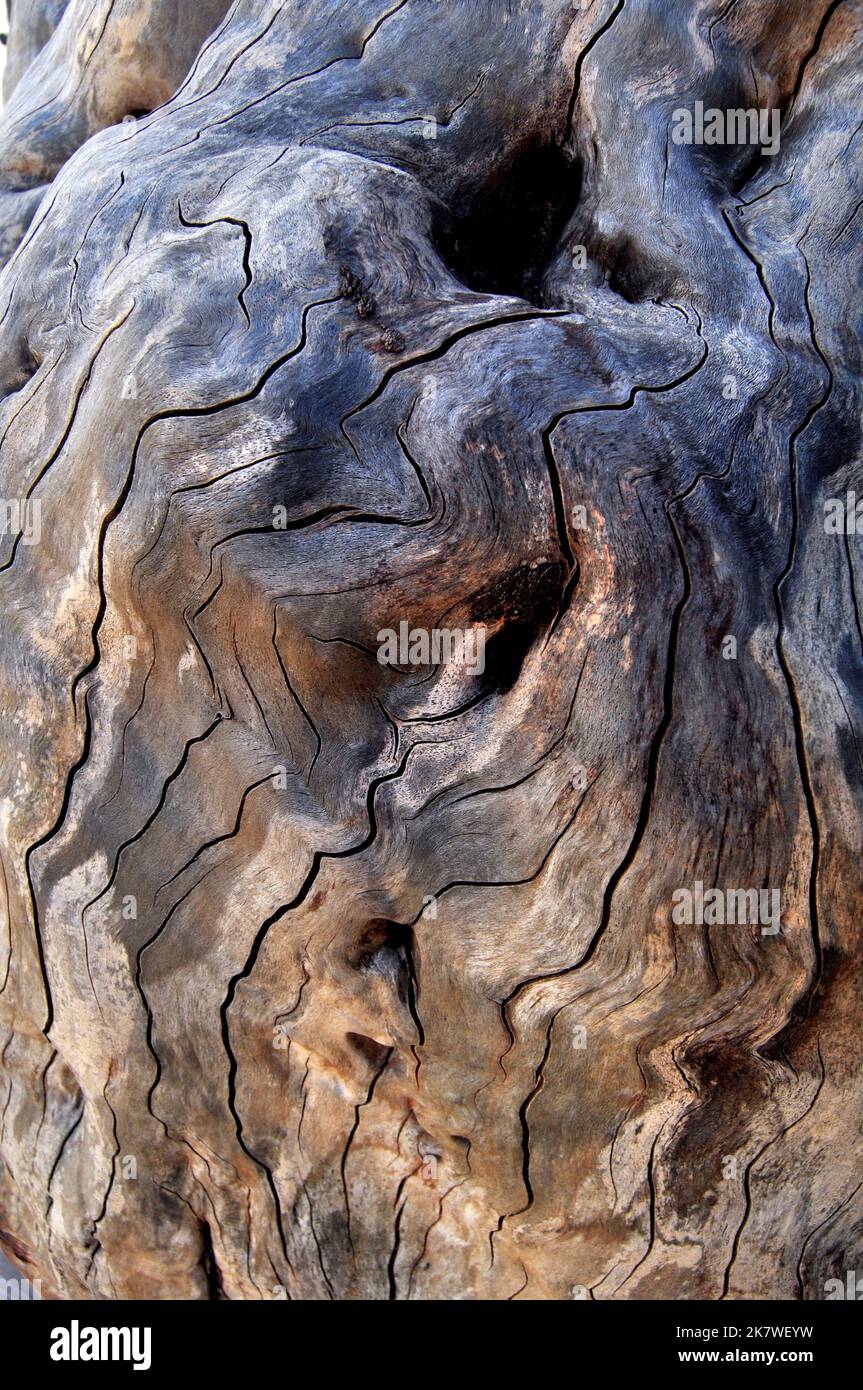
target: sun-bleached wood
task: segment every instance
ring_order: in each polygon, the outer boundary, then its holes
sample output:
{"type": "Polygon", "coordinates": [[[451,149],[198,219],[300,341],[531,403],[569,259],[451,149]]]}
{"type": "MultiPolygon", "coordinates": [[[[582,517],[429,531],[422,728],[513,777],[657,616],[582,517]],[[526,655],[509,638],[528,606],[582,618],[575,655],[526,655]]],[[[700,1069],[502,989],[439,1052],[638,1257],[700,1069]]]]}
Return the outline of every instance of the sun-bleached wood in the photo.
{"type": "MultiPolygon", "coordinates": [[[[11,528],[0,543],[3,870],[8,926],[0,936],[0,1223],[5,1247],[60,1295],[106,1298],[477,1299],[823,1298],[826,1281],[862,1264],[860,1155],[861,537],[825,530],[825,503],[860,488],[861,17],[858,0],[593,0],[389,0],[239,1],[171,101],[133,124],[117,124],[128,97],[44,156],[33,65],[15,90],[0,143],[8,178],[14,103],[26,111],[27,185],[51,187],[0,283],[0,465],[3,497],[39,504],[40,542],[11,528]],[[486,670],[386,668],[377,661],[378,632],[406,621],[419,628],[487,626],[486,670]],[[781,111],[781,150],[673,143],[672,112],[695,103],[781,111]],[[782,926],[677,924],[675,892],[779,890],[782,926]]],[[[180,84],[154,61],[145,108],[180,84]]],[[[74,0],[48,46],[84,29],[74,0]]]]}

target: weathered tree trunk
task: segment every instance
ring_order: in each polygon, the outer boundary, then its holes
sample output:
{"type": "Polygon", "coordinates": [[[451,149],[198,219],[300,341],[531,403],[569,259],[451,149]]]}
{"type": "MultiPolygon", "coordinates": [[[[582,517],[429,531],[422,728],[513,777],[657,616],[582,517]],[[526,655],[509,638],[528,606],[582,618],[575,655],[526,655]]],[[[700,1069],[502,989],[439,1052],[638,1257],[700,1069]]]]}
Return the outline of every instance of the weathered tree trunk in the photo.
{"type": "MultiPolygon", "coordinates": [[[[861,1150],[861,537],[828,521],[860,480],[861,19],[859,0],[598,0],[575,8],[570,0],[238,0],[175,97],[133,126],[118,123],[130,104],[69,96],[39,111],[45,53],[81,33],[101,6],[72,0],[52,40],[18,85],[0,132],[0,166],[15,197],[33,198],[34,224],[0,280],[0,467],[9,523],[2,539],[2,865],[8,916],[0,958],[0,1224],[6,1249],[61,1296],[176,1298],[824,1298],[825,1282],[863,1264],[861,1150]],[[674,111],[704,107],[781,110],[781,148],[674,143],[674,111]],[[487,628],[485,663],[380,664],[381,631],[487,628]]],[[[158,26],[202,7],[116,0],[114,22],[158,26]]],[[[147,42],[152,81],[130,105],[147,109],[179,85],[147,42]]]]}
{"type": "Polygon", "coordinates": [[[6,8],[10,23],[3,75],[3,97],[7,101],[27,68],[46,45],[57,26],[70,0],[17,0],[7,0],[6,8]]]}
{"type": "Polygon", "coordinates": [[[9,59],[4,76],[5,109],[0,114],[0,265],[4,264],[21,239],[58,168],[92,135],[121,121],[132,121],[166,102],[176,92],[204,40],[228,8],[228,0],[52,0],[12,0],[9,59]]]}

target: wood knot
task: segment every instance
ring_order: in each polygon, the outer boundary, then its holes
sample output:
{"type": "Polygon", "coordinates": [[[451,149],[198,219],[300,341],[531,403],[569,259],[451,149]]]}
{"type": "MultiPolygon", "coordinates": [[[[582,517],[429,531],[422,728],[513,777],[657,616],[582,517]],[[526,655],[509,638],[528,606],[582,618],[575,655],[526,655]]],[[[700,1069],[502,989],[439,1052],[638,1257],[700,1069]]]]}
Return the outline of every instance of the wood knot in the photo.
{"type": "Polygon", "coordinates": [[[376,312],[376,301],[361,279],[346,266],[342,264],[339,268],[339,295],[355,303],[358,316],[362,319],[371,318],[376,312]]]}

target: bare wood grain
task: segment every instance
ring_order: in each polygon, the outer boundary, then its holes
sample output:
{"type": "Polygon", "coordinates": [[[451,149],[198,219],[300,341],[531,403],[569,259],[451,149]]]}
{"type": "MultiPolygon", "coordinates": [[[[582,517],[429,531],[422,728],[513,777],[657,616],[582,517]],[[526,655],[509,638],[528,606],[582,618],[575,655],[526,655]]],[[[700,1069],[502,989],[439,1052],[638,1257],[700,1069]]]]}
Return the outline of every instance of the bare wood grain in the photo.
{"type": "MultiPolygon", "coordinates": [[[[860,487],[860,3],[625,3],[240,0],[171,100],[128,128],[92,96],[71,145],[39,114],[33,65],[9,105],[3,168],[50,190],[0,283],[0,466],[4,496],[41,504],[41,544],[9,531],[2,539],[2,864],[9,927],[0,939],[1,1225],[56,1292],[105,1298],[478,1299],[816,1298],[860,1258],[861,538],[825,531],[825,502],[860,487]],[[377,661],[378,633],[405,620],[418,627],[487,625],[485,671],[386,668],[377,661]],[[781,150],[673,144],[673,110],[696,102],[782,112],[781,150]],[[781,892],[782,926],[676,924],[674,893],[693,887],[781,892]]],[[[161,103],[180,83],[146,47],[143,66],[161,103]]],[[[86,33],[73,0],[50,46],[86,33]]]]}

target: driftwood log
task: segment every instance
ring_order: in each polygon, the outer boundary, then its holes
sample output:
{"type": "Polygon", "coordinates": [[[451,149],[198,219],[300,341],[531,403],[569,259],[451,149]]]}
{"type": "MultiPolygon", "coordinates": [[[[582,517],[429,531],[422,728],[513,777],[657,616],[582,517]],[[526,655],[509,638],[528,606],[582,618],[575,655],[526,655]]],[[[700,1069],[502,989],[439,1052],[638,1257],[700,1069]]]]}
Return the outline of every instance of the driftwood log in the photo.
{"type": "Polygon", "coordinates": [[[0,125],[0,160],[12,258],[0,279],[2,846],[0,1223],[5,1250],[60,1297],[228,1299],[820,1299],[862,1261],[860,894],[863,682],[860,350],[863,207],[863,5],[857,0],[284,0],[219,4],[75,0],[19,82],[0,125]],[[677,143],[676,111],[779,112],[782,143],[677,143]],[[485,631],[485,663],[380,661],[381,632],[485,631]]]}

